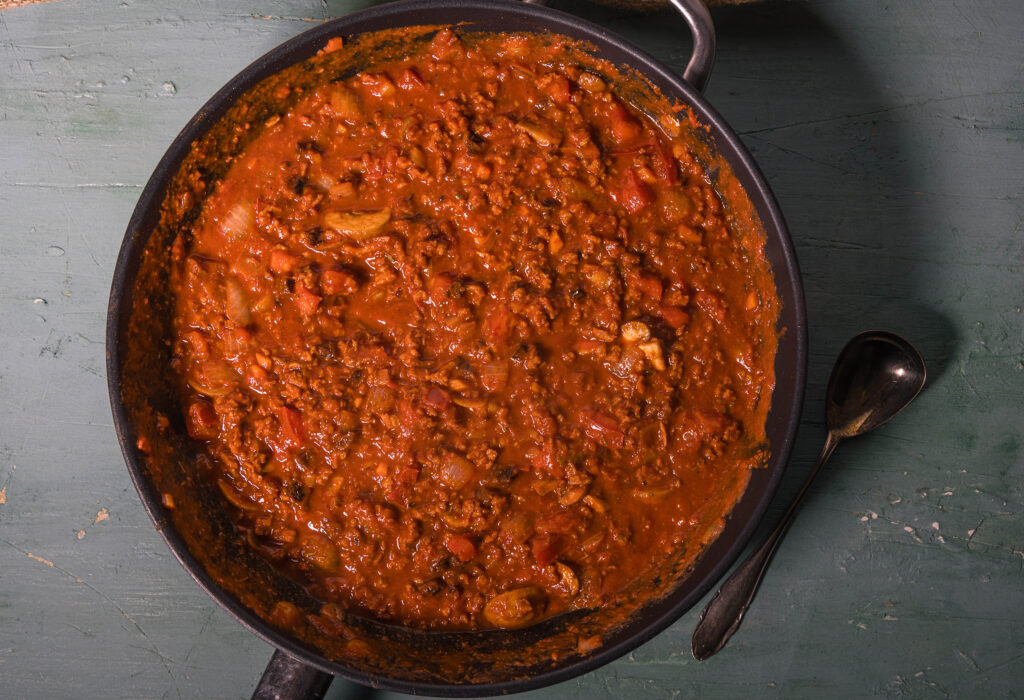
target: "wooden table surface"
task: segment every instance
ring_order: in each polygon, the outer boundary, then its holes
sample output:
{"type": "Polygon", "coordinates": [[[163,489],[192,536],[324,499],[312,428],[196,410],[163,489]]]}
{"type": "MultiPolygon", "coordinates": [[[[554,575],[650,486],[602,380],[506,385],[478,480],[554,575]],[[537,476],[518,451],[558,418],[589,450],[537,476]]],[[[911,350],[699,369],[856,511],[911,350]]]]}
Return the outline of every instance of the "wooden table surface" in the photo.
{"type": "MultiPolygon", "coordinates": [[[[687,653],[697,609],[633,653],[599,670],[523,698],[1021,697],[1024,692],[1024,458],[1022,454],[1024,367],[1024,13],[1018,0],[827,0],[773,3],[716,11],[719,57],[707,95],[748,145],[774,188],[791,228],[803,273],[809,313],[810,361],[807,399],[795,457],[766,524],[775,519],[811,465],[824,435],[822,398],[832,360],[850,335],[878,326],[901,332],[919,346],[930,368],[929,386],[912,408],[877,432],[842,445],[799,515],[738,635],[720,655],[700,664],[687,653]]],[[[8,698],[105,698],[248,697],[272,649],[216,607],[172,558],[141,507],[115,443],[104,376],[104,324],[111,273],[129,215],[158,158],[192,114],[226,80],[273,46],[324,19],[363,7],[363,0],[63,0],[0,11],[0,696],[8,698]]],[[[690,43],[682,21],[668,13],[637,17],[571,0],[554,0],[557,7],[589,17],[637,42],[680,70],[690,43]]],[[[337,681],[330,697],[364,697],[359,687],[337,681]]]]}

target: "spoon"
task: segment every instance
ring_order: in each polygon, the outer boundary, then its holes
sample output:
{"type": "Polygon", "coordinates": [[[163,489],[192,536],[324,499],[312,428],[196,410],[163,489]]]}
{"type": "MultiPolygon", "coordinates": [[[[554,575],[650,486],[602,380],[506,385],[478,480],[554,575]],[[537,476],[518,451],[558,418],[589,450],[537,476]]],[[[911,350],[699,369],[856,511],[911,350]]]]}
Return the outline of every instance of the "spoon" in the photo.
{"type": "Polygon", "coordinates": [[[892,333],[881,331],[870,331],[854,336],[842,350],[831,373],[826,398],[828,434],[820,457],[782,518],[765,540],[730,576],[704,609],[692,638],[691,651],[696,660],[705,660],[718,652],[737,629],[752,600],[767,567],[811,483],[841,440],[868,432],[891,419],[918,395],[925,383],[926,369],[920,353],[905,339],[892,333]]]}

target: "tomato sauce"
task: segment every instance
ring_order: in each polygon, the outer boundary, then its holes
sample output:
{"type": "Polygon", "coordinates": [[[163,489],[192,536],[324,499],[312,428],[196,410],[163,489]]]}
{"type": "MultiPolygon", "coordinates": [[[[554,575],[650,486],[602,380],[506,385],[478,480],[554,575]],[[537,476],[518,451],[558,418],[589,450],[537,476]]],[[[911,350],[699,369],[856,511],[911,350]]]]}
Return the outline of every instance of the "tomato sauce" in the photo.
{"type": "Polygon", "coordinates": [[[200,444],[203,475],[218,486],[249,544],[325,602],[388,621],[429,629],[517,628],[568,610],[601,606],[684,548],[701,548],[766,455],[764,419],[772,388],[778,302],[760,241],[734,231],[727,208],[684,136],[687,120],[676,110],[650,116],[624,100],[606,79],[569,60],[549,41],[517,34],[469,38],[442,29],[424,51],[306,91],[266,122],[205,200],[198,219],[179,234],[173,247],[174,353],[188,435],[200,444]]]}

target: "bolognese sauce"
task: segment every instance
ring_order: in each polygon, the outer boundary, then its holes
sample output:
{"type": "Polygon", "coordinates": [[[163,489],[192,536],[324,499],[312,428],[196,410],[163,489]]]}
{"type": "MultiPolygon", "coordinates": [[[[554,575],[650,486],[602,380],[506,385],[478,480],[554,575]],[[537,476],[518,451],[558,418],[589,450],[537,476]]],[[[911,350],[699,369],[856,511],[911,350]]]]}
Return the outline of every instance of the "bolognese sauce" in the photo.
{"type": "Polygon", "coordinates": [[[188,434],[199,443],[204,476],[217,484],[250,544],[322,600],[388,621],[430,629],[515,628],[572,609],[600,606],[681,548],[705,545],[708,518],[722,518],[765,455],[764,417],[772,389],[777,299],[760,243],[733,231],[721,197],[681,133],[687,125],[683,110],[648,115],[626,101],[604,77],[564,58],[557,41],[520,34],[465,38],[445,28],[419,53],[301,92],[286,110],[268,120],[204,201],[198,220],[178,235],[173,248],[174,352],[188,434]]]}

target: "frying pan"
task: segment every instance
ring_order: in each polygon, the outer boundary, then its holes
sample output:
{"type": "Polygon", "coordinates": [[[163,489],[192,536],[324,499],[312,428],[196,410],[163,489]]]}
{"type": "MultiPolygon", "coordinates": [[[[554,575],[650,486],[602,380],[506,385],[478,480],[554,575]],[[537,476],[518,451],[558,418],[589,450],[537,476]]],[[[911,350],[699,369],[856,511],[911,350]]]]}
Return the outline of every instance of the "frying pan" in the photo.
{"type": "MultiPolygon", "coordinates": [[[[469,696],[517,692],[569,679],[617,658],[660,632],[696,603],[739,555],[764,513],[781,478],[794,439],[804,393],[806,361],[806,320],[800,275],[784,220],[764,177],[733,131],[701,95],[714,57],[714,34],[709,14],[699,0],[671,0],[686,20],[694,37],[694,51],[682,79],[639,48],[592,23],[543,6],[508,0],[406,0],[367,9],[323,24],[280,45],[231,79],[190,121],[168,149],[142,193],[128,226],[113,276],[107,323],[107,376],[115,428],[129,471],[145,508],[173,553],[200,586],[245,626],[277,648],[254,697],[321,697],[334,675],[370,686],[417,694],[469,696]],[[168,253],[176,228],[188,223],[199,208],[189,197],[182,173],[190,170],[215,181],[244,143],[226,136],[242,117],[240,99],[256,85],[313,56],[333,36],[349,38],[384,29],[459,24],[460,31],[557,33],[588,42],[597,57],[635,70],[669,99],[689,105],[702,128],[700,138],[714,158],[707,163],[707,174],[722,192],[725,179],[738,183],[761,223],[781,305],[775,388],[766,425],[771,454],[766,466],[753,472],[748,487],[712,543],[685,569],[664,570],[657,594],[628,596],[616,610],[576,611],[516,631],[424,632],[360,618],[335,608],[329,614],[297,584],[278,573],[237,538],[220,495],[197,475],[197,448],[187,437],[169,373],[171,300],[167,291],[168,253]]],[[[245,118],[259,124],[260,104],[245,105],[245,118]]]]}

